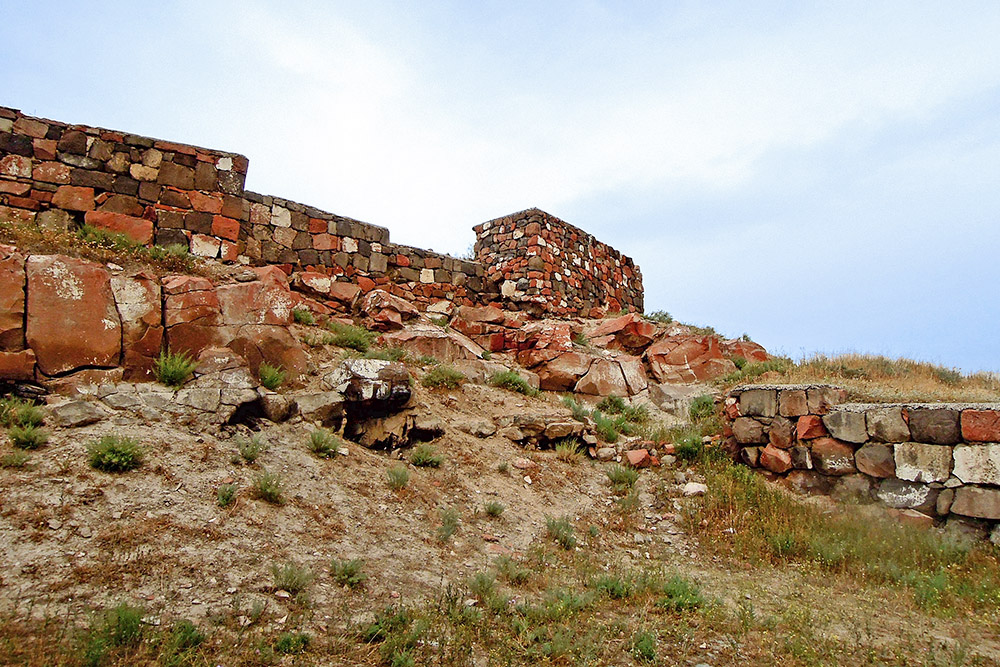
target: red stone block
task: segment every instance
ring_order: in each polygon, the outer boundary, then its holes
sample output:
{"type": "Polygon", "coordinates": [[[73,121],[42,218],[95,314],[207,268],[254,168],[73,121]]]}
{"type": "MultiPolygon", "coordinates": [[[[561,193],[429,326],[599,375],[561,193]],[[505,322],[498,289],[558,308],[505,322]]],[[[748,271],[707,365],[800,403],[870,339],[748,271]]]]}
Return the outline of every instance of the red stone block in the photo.
{"type": "Polygon", "coordinates": [[[312,234],[326,233],[328,229],[328,221],[316,218],[309,218],[308,231],[312,234]]]}
{"type": "Polygon", "coordinates": [[[628,463],[635,468],[644,468],[660,464],[655,458],[650,455],[648,449],[639,449],[637,450],[630,450],[625,452],[628,463]]]}
{"type": "Polygon", "coordinates": [[[226,240],[236,242],[239,237],[240,225],[239,221],[223,217],[219,215],[213,216],[212,230],[212,234],[226,240]]]}
{"type": "Polygon", "coordinates": [[[972,442],[1000,442],[1000,411],[994,410],[964,410],[961,414],[961,430],[963,439],[972,442]]]}
{"type": "Polygon", "coordinates": [[[71,168],[67,165],[57,162],[42,162],[35,165],[32,172],[32,179],[50,183],[64,184],[69,183],[70,179],[71,168]]]}
{"type": "Polygon", "coordinates": [[[32,162],[31,158],[11,154],[0,158],[0,177],[17,178],[31,178],[32,174],[32,162]]]}
{"type": "Polygon", "coordinates": [[[222,213],[223,205],[222,199],[217,195],[210,195],[193,190],[186,192],[191,204],[192,208],[197,211],[218,214],[222,213]]]}
{"type": "Polygon", "coordinates": [[[13,196],[10,196],[6,199],[8,204],[15,207],[36,211],[41,208],[39,202],[33,199],[13,196]]]}
{"type": "Polygon", "coordinates": [[[313,236],[313,248],[317,250],[328,250],[337,252],[341,249],[340,238],[326,233],[318,233],[313,236]]]}
{"type": "Polygon", "coordinates": [[[799,418],[796,425],[796,436],[798,440],[813,439],[829,435],[823,423],[821,417],[816,415],[806,415],[799,418]]]}
{"type": "Polygon", "coordinates": [[[174,152],[192,156],[196,156],[197,152],[195,148],[191,146],[165,141],[156,141],[153,146],[160,150],[174,152]]]}
{"type": "Polygon", "coordinates": [[[59,187],[53,197],[52,203],[55,207],[69,210],[82,211],[93,211],[95,207],[94,188],[64,185],[59,187]]]}
{"type": "Polygon", "coordinates": [[[357,280],[357,285],[362,291],[366,293],[374,289],[376,285],[374,281],[369,278],[361,276],[357,280]]]}
{"type": "Polygon", "coordinates": [[[27,117],[22,117],[15,121],[13,128],[16,133],[26,135],[35,138],[44,138],[48,132],[49,126],[45,123],[35,119],[27,117]]]}
{"type": "Polygon", "coordinates": [[[57,155],[57,144],[56,140],[39,139],[33,139],[33,151],[35,159],[48,160],[55,160],[57,155]]]}
{"type": "Polygon", "coordinates": [[[88,211],[85,215],[85,222],[90,225],[118,233],[124,234],[136,242],[146,245],[152,243],[153,233],[153,223],[149,220],[107,211],[88,211]]]}
{"type": "Polygon", "coordinates": [[[0,181],[0,193],[11,194],[17,196],[21,196],[26,194],[30,191],[31,187],[29,184],[12,181],[0,181]]]}
{"type": "Polygon", "coordinates": [[[226,240],[222,240],[221,243],[219,258],[224,261],[230,262],[231,261],[237,261],[239,257],[239,245],[235,243],[226,240]]]}

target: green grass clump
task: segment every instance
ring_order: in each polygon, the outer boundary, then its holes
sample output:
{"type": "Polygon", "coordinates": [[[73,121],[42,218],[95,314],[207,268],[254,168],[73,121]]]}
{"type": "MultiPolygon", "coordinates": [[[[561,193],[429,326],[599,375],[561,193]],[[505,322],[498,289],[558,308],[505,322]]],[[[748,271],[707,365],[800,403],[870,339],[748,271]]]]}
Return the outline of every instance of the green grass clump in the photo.
{"type": "Polygon", "coordinates": [[[191,621],[185,619],[175,622],[166,639],[164,661],[166,665],[184,665],[193,663],[194,651],[206,640],[206,635],[191,621]]]}
{"type": "Polygon", "coordinates": [[[578,332],[572,335],[572,343],[575,345],[586,348],[590,346],[589,340],[587,336],[581,332],[578,332]]]}
{"type": "Polygon", "coordinates": [[[441,524],[437,530],[437,538],[439,542],[445,542],[451,538],[458,529],[459,521],[459,514],[454,508],[445,508],[440,511],[440,516],[441,524]]]}
{"type": "Polygon", "coordinates": [[[592,582],[592,586],[599,592],[613,599],[625,599],[633,595],[636,591],[636,585],[630,578],[617,576],[608,574],[596,577],[592,582]]]}
{"type": "Polygon", "coordinates": [[[667,610],[681,612],[695,609],[702,606],[705,602],[704,598],[699,588],[696,584],[681,576],[672,576],[659,587],[660,597],[656,605],[667,610]]]}
{"type": "Polygon", "coordinates": [[[9,428],[7,432],[9,438],[15,447],[24,450],[32,450],[37,449],[45,444],[48,440],[48,434],[38,426],[30,425],[25,426],[14,426],[9,428]]]}
{"type": "Polygon", "coordinates": [[[353,349],[363,353],[367,352],[374,342],[376,334],[362,327],[354,326],[331,320],[326,326],[333,334],[331,341],[336,346],[353,349]]]}
{"type": "Polygon", "coordinates": [[[601,411],[611,414],[621,414],[625,409],[627,405],[622,397],[615,396],[609,396],[604,398],[597,404],[596,408],[601,411]]]}
{"type": "Polygon", "coordinates": [[[656,659],[656,638],[653,632],[646,630],[642,630],[634,635],[631,644],[631,650],[634,657],[643,662],[654,662],[656,659]]]}
{"type": "Polygon", "coordinates": [[[654,311],[644,316],[648,320],[664,324],[671,324],[675,319],[666,311],[658,310],[660,311],[654,311]]]}
{"type": "Polygon", "coordinates": [[[532,572],[531,569],[518,563],[517,561],[508,556],[501,556],[495,561],[495,565],[498,575],[511,585],[520,585],[525,583],[530,577],[532,572]]]}
{"type": "Polygon", "coordinates": [[[331,574],[333,578],[338,584],[352,588],[360,587],[367,580],[368,575],[363,572],[364,561],[360,559],[343,560],[333,559],[331,562],[331,574]]]}
{"type": "Polygon", "coordinates": [[[248,463],[254,463],[267,448],[267,446],[261,435],[256,434],[249,438],[238,436],[234,439],[236,443],[240,457],[248,463]]]}
{"type": "Polygon", "coordinates": [[[423,443],[414,448],[410,455],[410,463],[419,467],[439,467],[444,460],[444,456],[438,453],[434,447],[427,443],[423,443]]]}
{"type": "Polygon", "coordinates": [[[699,459],[703,453],[704,447],[701,432],[697,429],[684,429],[673,436],[674,450],[674,454],[679,460],[686,461],[693,461],[699,459]]]}
{"type": "Polygon", "coordinates": [[[692,400],[691,404],[688,411],[691,422],[699,422],[712,416],[715,410],[715,401],[713,395],[707,394],[699,396],[692,400]]]}
{"type": "Polygon", "coordinates": [[[502,515],[506,508],[503,504],[497,501],[487,501],[484,505],[484,510],[487,516],[494,518],[498,518],[502,515]]]}
{"type": "Polygon", "coordinates": [[[143,449],[134,439],[122,436],[112,435],[106,435],[88,445],[87,450],[90,465],[94,468],[105,472],[114,473],[129,471],[139,467],[143,461],[145,453],[143,449]]]}
{"type": "Polygon", "coordinates": [[[311,311],[305,308],[296,308],[292,310],[293,319],[295,323],[311,326],[315,324],[315,319],[311,311]]]}
{"type": "Polygon", "coordinates": [[[309,646],[311,639],[310,635],[303,633],[284,632],[280,634],[274,644],[274,650],[279,653],[289,655],[293,655],[303,653],[309,646]]]}
{"type": "Polygon", "coordinates": [[[421,383],[424,387],[431,388],[441,388],[454,389],[459,387],[466,379],[464,374],[449,365],[440,364],[435,366],[423,376],[421,383]]]}
{"type": "Polygon", "coordinates": [[[578,463],[582,457],[579,441],[572,437],[568,437],[556,442],[555,447],[556,458],[567,463],[578,463]]]}
{"type": "Polygon", "coordinates": [[[0,400],[0,425],[5,427],[18,426],[40,426],[43,422],[43,414],[40,408],[29,401],[15,397],[5,397],[0,400]]]}
{"type": "Polygon", "coordinates": [[[291,562],[286,562],[282,564],[273,563],[271,566],[272,582],[274,590],[284,590],[294,595],[305,591],[311,584],[315,577],[310,568],[291,562]]]}
{"type": "Polygon", "coordinates": [[[279,366],[273,366],[265,362],[260,365],[258,369],[258,375],[261,385],[270,390],[274,391],[284,382],[287,376],[286,372],[279,366]]]}
{"type": "Polygon", "coordinates": [[[313,431],[310,435],[308,446],[313,453],[322,458],[332,458],[336,456],[337,451],[342,443],[334,433],[324,428],[320,428],[313,431]]]}
{"type": "Polygon", "coordinates": [[[573,418],[577,421],[584,423],[586,422],[587,418],[591,416],[591,412],[585,408],[570,395],[562,396],[562,402],[564,406],[571,410],[573,418]]]}
{"type": "Polygon", "coordinates": [[[557,518],[546,515],[546,527],[548,535],[556,541],[560,546],[566,550],[571,550],[576,546],[577,542],[572,524],[567,517],[557,518]]]}
{"type": "Polygon", "coordinates": [[[614,417],[606,416],[599,411],[595,409],[591,414],[597,434],[603,441],[612,444],[618,441],[621,434],[622,427],[626,422],[622,416],[614,417]]]}
{"type": "Polygon", "coordinates": [[[614,489],[618,491],[626,491],[632,489],[638,479],[639,475],[638,471],[621,465],[615,464],[605,472],[614,489]]]}
{"type": "Polygon", "coordinates": [[[199,364],[185,352],[175,353],[163,351],[154,363],[153,370],[156,379],[164,385],[174,388],[178,388],[184,384],[199,364]]]}
{"type": "Polygon", "coordinates": [[[23,451],[16,450],[0,457],[0,468],[22,468],[26,466],[30,460],[30,455],[23,451]]]}
{"type": "Polygon", "coordinates": [[[235,499],[238,489],[237,485],[233,484],[222,484],[217,490],[217,503],[219,507],[229,507],[235,499]]]}
{"type": "Polygon", "coordinates": [[[399,491],[406,487],[409,481],[410,473],[408,469],[403,464],[396,464],[386,471],[388,486],[394,491],[399,491]]]}
{"type": "Polygon", "coordinates": [[[269,503],[278,505],[283,503],[283,481],[280,475],[263,470],[258,475],[254,477],[252,484],[252,491],[254,496],[269,503]]]}
{"type": "Polygon", "coordinates": [[[531,387],[526,380],[517,373],[511,370],[497,372],[490,377],[488,382],[492,386],[504,389],[513,392],[522,394],[531,397],[539,396],[540,391],[531,387]]]}
{"type": "Polygon", "coordinates": [[[371,349],[363,354],[363,358],[397,362],[405,361],[408,356],[408,352],[404,348],[393,346],[390,347],[371,349]]]}

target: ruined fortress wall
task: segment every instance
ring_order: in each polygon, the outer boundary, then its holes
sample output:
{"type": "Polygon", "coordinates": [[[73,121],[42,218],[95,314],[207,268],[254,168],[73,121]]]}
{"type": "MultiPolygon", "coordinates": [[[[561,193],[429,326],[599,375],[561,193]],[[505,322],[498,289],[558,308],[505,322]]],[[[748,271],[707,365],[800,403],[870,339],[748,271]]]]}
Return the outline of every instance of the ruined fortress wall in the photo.
{"type": "Polygon", "coordinates": [[[500,286],[504,299],[530,311],[540,306],[561,315],[588,315],[594,310],[643,312],[643,290],[640,270],[631,259],[585,232],[537,208],[533,208],[486,222],[474,228],[477,236],[476,257],[486,267],[486,279],[500,286]]]}
{"type": "Polygon", "coordinates": [[[847,404],[845,390],[828,385],[737,386],[726,398],[726,414],[740,461],[750,466],[762,468],[798,489],[880,502],[914,520],[974,520],[993,525],[1000,520],[1000,404],[847,404]]]}
{"type": "Polygon", "coordinates": [[[477,261],[464,260],[390,242],[387,229],[275,197],[245,191],[248,158],[238,154],[163,141],[95,127],[68,124],[24,115],[16,110],[0,106],[0,215],[64,231],[82,223],[126,234],[142,244],[180,244],[196,255],[226,261],[278,265],[284,270],[317,273],[361,286],[365,292],[377,285],[422,306],[444,299],[467,306],[499,302],[538,314],[589,314],[592,309],[642,311],[641,275],[630,259],[578,229],[536,208],[477,226],[477,261]]]}

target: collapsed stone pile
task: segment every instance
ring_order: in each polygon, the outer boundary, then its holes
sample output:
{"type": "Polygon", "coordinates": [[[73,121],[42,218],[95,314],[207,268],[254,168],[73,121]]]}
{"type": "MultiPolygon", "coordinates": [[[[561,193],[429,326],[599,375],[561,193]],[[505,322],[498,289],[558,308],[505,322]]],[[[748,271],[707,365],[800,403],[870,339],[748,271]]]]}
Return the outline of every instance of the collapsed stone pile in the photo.
{"type": "Polygon", "coordinates": [[[729,434],[739,459],[749,466],[763,468],[798,489],[878,500],[889,507],[905,511],[910,519],[928,521],[958,517],[1000,522],[1000,404],[848,404],[845,390],[829,385],[764,385],[737,387],[726,398],[725,413],[730,423],[729,434]]]}

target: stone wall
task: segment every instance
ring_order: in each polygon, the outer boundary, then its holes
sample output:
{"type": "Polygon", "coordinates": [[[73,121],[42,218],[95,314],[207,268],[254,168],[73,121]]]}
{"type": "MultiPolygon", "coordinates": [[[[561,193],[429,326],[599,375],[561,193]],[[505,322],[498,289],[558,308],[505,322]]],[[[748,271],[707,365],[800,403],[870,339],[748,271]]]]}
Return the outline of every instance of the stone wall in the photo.
{"type": "Polygon", "coordinates": [[[241,155],[158,140],[100,128],[68,124],[23,115],[17,110],[0,106],[0,216],[63,231],[84,223],[128,235],[142,244],[183,245],[196,255],[232,262],[279,265],[288,275],[295,271],[328,278],[335,294],[339,283],[352,283],[366,292],[378,286],[424,307],[441,299],[468,306],[490,304],[503,297],[507,304],[537,314],[589,313],[592,309],[642,311],[641,275],[630,259],[573,226],[535,209],[477,226],[478,261],[468,261],[390,242],[387,229],[286,200],[243,190],[249,161],[241,155]]]}
{"type": "Polygon", "coordinates": [[[537,208],[533,208],[486,222],[474,227],[477,237],[475,248],[477,258],[486,268],[486,279],[498,285],[505,302],[530,312],[547,312],[559,315],[601,316],[609,311],[643,312],[643,291],[640,269],[627,257],[583,231],[537,208]]]}
{"type": "Polygon", "coordinates": [[[762,468],[800,490],[874,499],[917,520],[973,520],[995,525],[1000,519],[1000,404],[846,404],[846,390],[828,385],[737,386],[726,398],[725,412],[739,460],[750,466],[762,468]]]}

